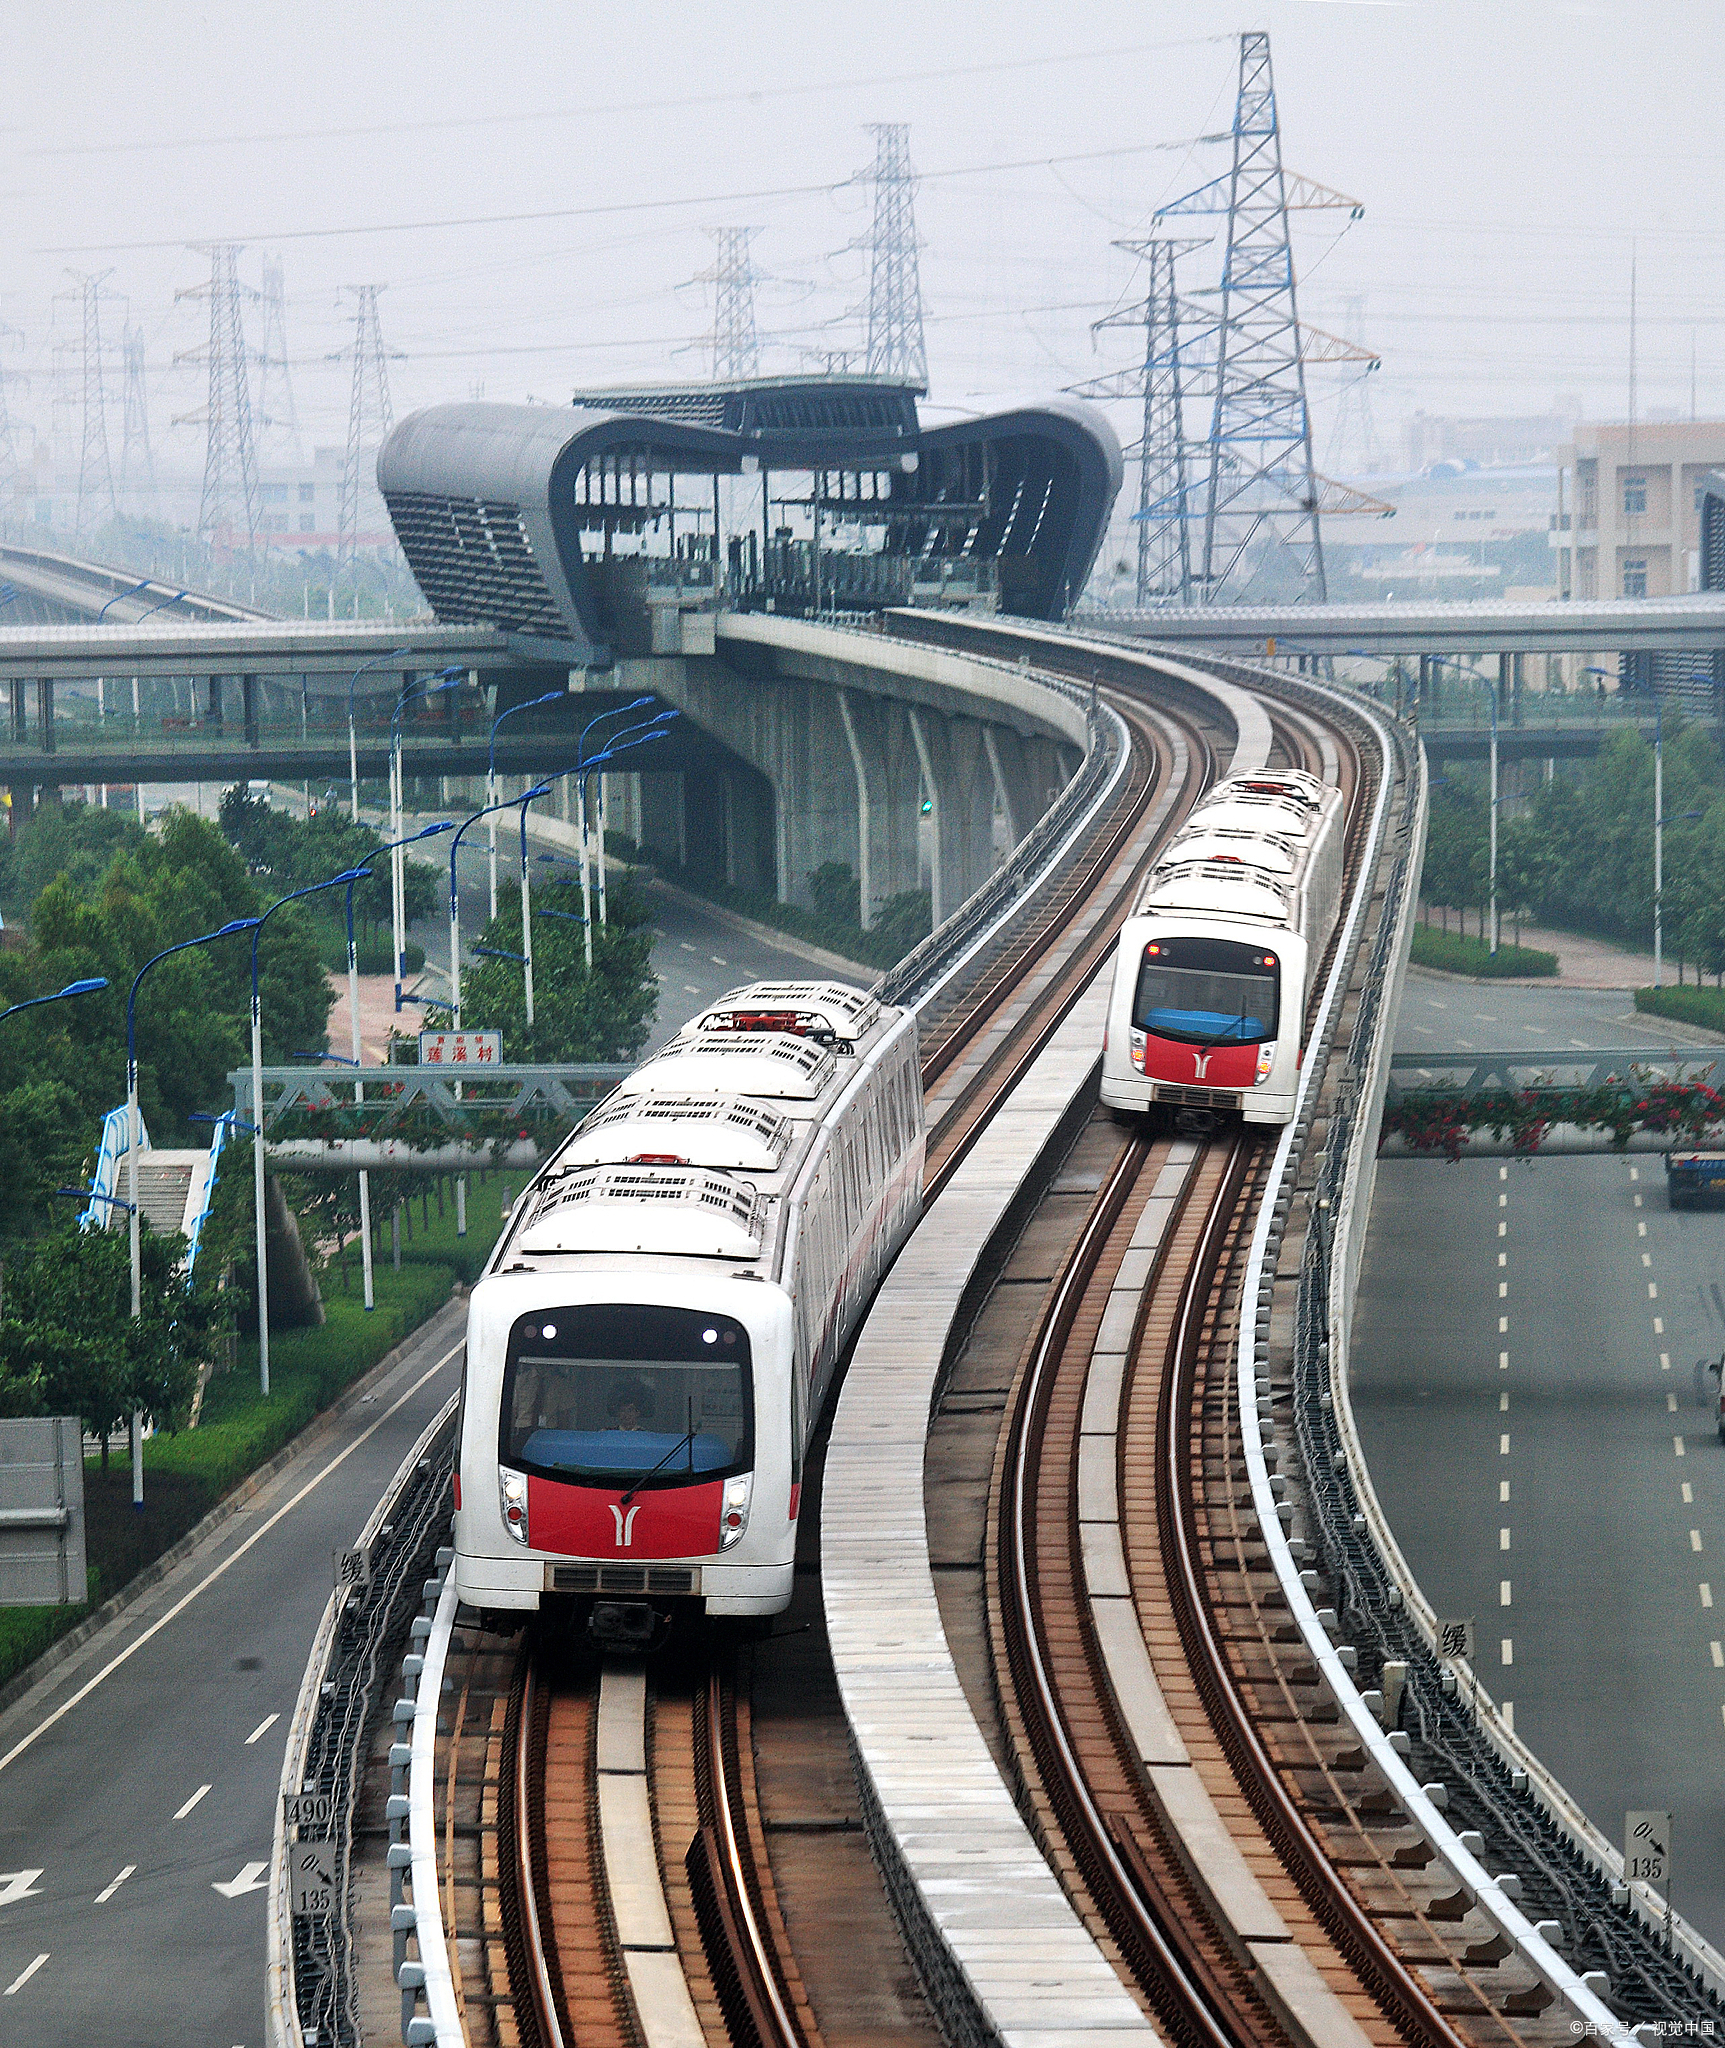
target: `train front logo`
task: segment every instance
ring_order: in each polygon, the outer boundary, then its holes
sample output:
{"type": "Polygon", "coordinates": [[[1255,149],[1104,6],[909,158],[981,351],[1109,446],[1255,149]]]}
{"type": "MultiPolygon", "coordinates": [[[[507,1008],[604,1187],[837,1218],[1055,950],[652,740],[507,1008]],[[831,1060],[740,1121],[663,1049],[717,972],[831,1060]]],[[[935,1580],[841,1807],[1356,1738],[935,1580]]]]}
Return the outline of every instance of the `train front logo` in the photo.
{"type": "Polygon", "coordinates": [[[612,1504],[610,1510],[615,1522],[617,1548],[632,1547],[634,1524],[641,1511],[641,1504],[633,1505],[625,1511],[621,1505],[612,1504]]]}
{"type": "Polygon", "coordinates": [[[1194,1053],[1194,1078],[1200,1080],[1204,1079],[1212,1056],[1209,1051],[1194,1053]]]}

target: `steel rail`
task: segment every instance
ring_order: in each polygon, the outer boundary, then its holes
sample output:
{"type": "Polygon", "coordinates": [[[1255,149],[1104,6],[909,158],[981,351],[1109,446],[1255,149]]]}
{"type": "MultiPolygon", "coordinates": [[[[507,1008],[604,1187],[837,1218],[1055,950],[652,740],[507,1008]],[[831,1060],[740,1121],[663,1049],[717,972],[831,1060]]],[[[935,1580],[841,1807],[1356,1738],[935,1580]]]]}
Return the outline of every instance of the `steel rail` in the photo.
{"type": "Polygon", "coordinates": [[[1140,1133],[1122,1146],[1055,1287],[1027,1369],[1010,1426],[1008,1508],[1000,1534],[1010,1579],[1008,1642],[1018,1700],[1045,1783],[1056,1804],[1067,1846],[1079,1860],[1095,1904],[1124,1951],[1133,1955],[1141,1987],[1160,2017],[1180,2025],[1182,2039],[1209,2048],[1255,2048],[1259,2037],[1242,2029],[1203,1981],[1188,1942],[1167,1924],[1116,1841],[1115,1831],[1096,1802],[1072,1741],[1047,1655],[1045,1614],[1034,1567],[1036,1520],[1047,1404],[1079,1310],[1116,1223],[1150,1155],[1150,1140],[1140,1133]],[[1145,1961],[1160,1975],[1162,1983],[1146,1982],[1145,1961]]]}
{"type": "Polygon", "coordinates": [[[507,1775],[513,1794],[511,1858],[515,1879],[515,1906],[518,1916],[519,1959],[513,1952],[517,1944],[505,1941],[513,1968],[518,1959],[527,1980],[533,2018],[539,2029],[539,2048],[566,2048],[539,1908],[539,1878],[533,1867],[533,1846],[543,1835],[543,1776],[533,1774],[531,1729],[537,1705],[535,1659],[524,1647],[520,1663],[520,1678],[509,1710],[515,1737],[507,1775]]]}

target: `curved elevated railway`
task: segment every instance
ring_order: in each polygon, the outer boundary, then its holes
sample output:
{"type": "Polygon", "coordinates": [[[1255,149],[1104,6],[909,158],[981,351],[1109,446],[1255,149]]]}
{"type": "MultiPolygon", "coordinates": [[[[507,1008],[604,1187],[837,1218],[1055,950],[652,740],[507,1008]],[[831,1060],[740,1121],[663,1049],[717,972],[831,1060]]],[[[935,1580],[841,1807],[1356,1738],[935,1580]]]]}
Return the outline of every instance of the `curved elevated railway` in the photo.
{"type": "MultiPolygon", "coordinates": [[[[1197,2044],[1568,2041],[1569,2019],[1512,1971],[1336,1721],[1267,1566],[1244,1474],[1233,1370],[1246,1258],[1269,1163],[1262,1138],[1165,1139],[1115,1133],[1093,1202],[1068,1239],[1009,1383],[987,1484],[976,1491],[988,1567],[987,1684],[960,1691],[935,1605],[922,1503],[879,1488],[888,1464],[920,1494],[928,1409],[1023,1218],[1027,1147],[1056,1162],[1084,1126],[1113,940],[1156,848],[1221,768],[1297,764],[1340,784],[1349,797],[1351,886],[1370,893],[1381,848],[1365,829],[1387,769],[1367,725],[1311,696],[1251,699],[1234,683],[1045,635],[1036,660],[1095,687],[1126,723],[1130,758],[1061,873],[923,1002],[931,1212],[883,1291],[841,1398],[821,1511],[829,1520],[824,1618],[807,1589],[782,1640],[757,1648],[694,1642],[644,1671],[457,1631],[441,1810],[445,1923],[467,2039],[502,2044],[801,2044],[1122,2035],[1197,2044]],[[756,1713],[775,1664],[798,1657],[807,1713],[756,1713]],[[865,1833],[886,1889],[855,1882],[865,1833]],[[785,1787],[814,1793],[806,1816],[787,1811],[785,1787]],[[870,2009],[862,1977],[896,1985],[870,2009]],[[1010,1798],[977,1726],[989,1724],[1010,1798]],[[922,1986],[910,1991],[900,1931],[922,1986]]],[[[1027,636],[922,621],[913,630],[1016,657],[1027,636]]],[[[1271,1419],[1290,1394],[1273,1376],[1256,1384],[1258,1414],[1271,1419]]]]}

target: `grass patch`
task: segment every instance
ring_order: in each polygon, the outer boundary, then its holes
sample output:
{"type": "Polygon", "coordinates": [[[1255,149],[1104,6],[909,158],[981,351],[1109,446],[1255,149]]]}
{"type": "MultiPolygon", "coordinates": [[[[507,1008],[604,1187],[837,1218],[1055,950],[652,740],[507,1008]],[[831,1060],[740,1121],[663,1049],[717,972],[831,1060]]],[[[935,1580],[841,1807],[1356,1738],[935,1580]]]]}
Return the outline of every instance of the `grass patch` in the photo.
{"type": "Polygon", "coordinates": [[[0,1686],[183,1537],[224,1496],[288,1443],[322,1410],[442,1306],[456,1281],[472,1285],[496,1241],[503,1189],[520,1190],[523,1173],[470,1184],[467,1238],[457,1238],[453,1198],[438,1219],[433,1203],[424,1224],[414,1203],[415,1236],[403,1241],[402,1271],[396,1272],[387,1251],[376,1261],[374,1311],[363,1309],[358,1246],[350,1250],[350,1290],[344,1294],[336,1265],[321,1277],[327,1320],[321,1328],[271,1333],[271,1398],[259,1393],[256,1337],[240,1344],[235,1368],[210,1382],[198,1430],[154,1437],[145,1444],[145,1506],[133,1510],[129,1458],[117,1449],[105,1477],[98,1457],[86,1461],[88,1600],[72,1607],[0,1608],[0,1686]]]}
{"type": "Polygon", "coordinates": [[[1725,990],[1703,988],[1662,986],[1641,988],[1635,991],[1635,1007],[1639,1012],[1665,1017],[1725,1033],[1725,990]]]}
{"type": "Polygon", "coordinates": [[[1457,933],[1448,933],[1428,925],[1414,925],[1410,958],[1415,964],[1457,974],[1481,977],[1553,977],[1559,970],[1558,956],[1548,951],[1502,943],[1494,957],[1486,941],[1457,933]]]}

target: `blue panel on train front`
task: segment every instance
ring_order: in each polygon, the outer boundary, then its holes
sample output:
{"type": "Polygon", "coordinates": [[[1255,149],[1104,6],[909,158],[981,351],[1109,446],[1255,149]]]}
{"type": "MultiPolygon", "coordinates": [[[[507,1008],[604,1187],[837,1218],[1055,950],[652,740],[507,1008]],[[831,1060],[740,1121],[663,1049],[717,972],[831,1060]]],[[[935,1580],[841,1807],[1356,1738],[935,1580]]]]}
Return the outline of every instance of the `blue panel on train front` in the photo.
{"type": "Polygon", "coordinates": [[[691,1471],[699,1473],[718,1470],[732,1462],[732,1449],[722,1438],[702,1431],[691,1441],[681,1432],[608,1429],[591,1431],[540,1428],[533,1431],[520,1448],[522,1462],[543,1470],[597,1471],[635,1475],[658,1469],[662,1476],[670,1477],[691,1471]]]}

